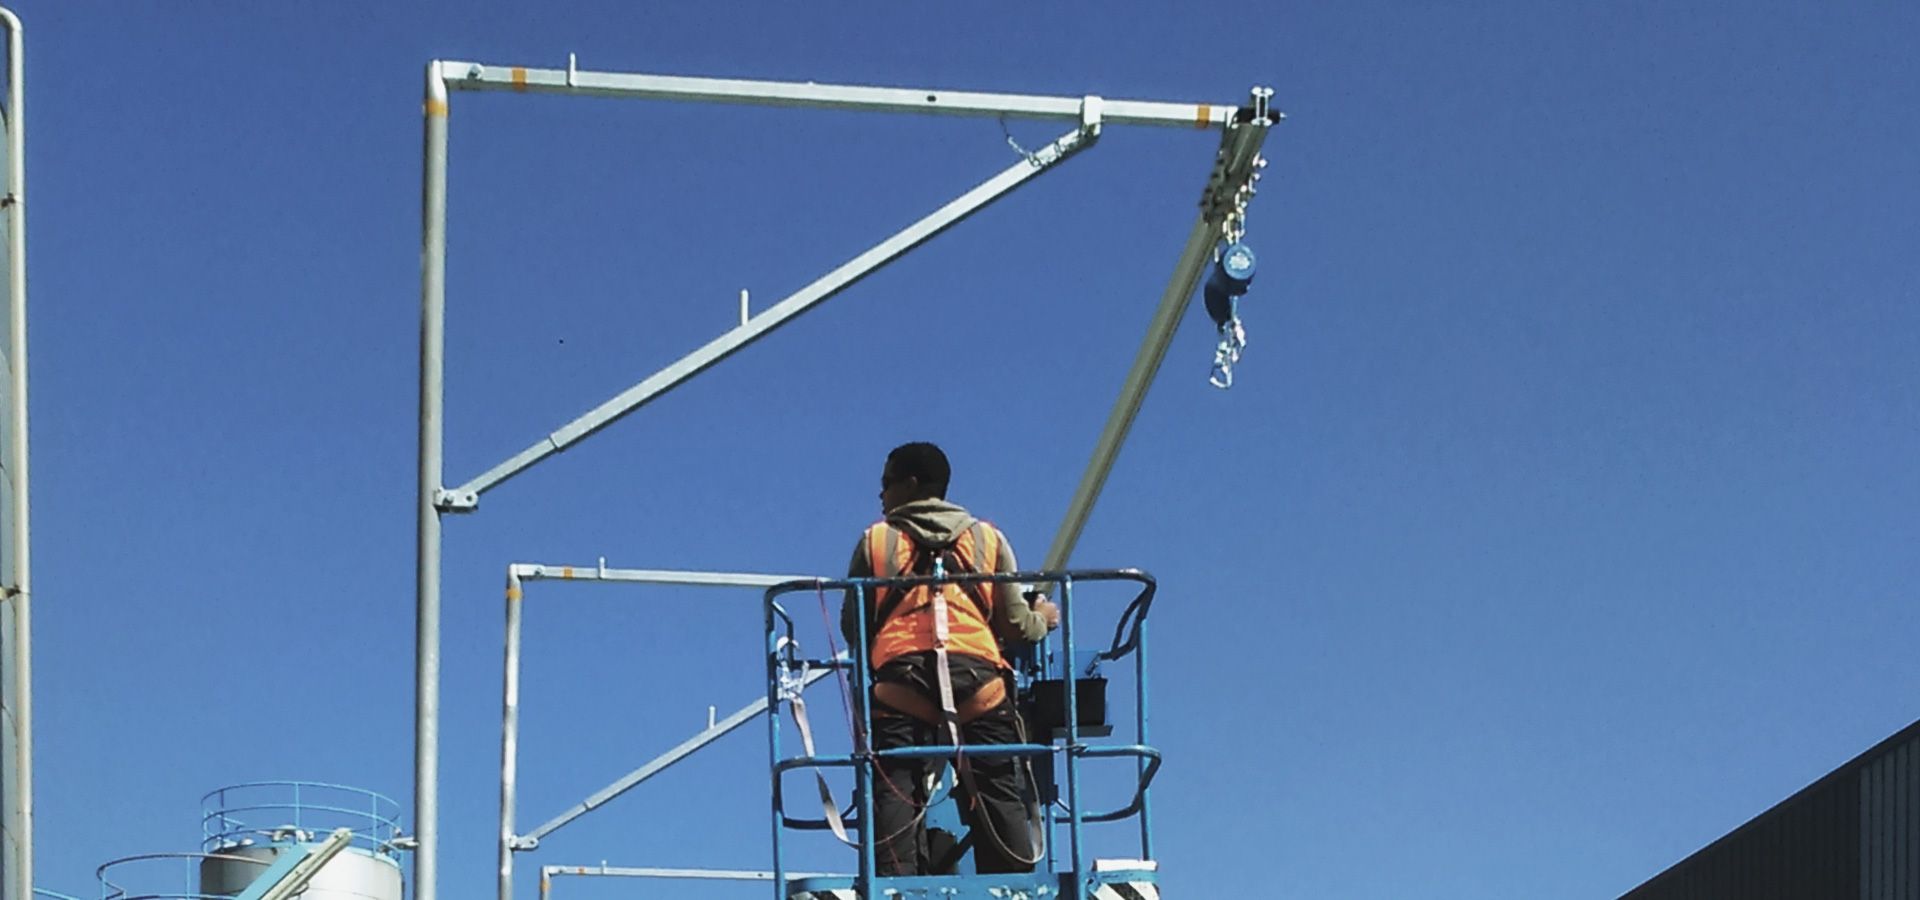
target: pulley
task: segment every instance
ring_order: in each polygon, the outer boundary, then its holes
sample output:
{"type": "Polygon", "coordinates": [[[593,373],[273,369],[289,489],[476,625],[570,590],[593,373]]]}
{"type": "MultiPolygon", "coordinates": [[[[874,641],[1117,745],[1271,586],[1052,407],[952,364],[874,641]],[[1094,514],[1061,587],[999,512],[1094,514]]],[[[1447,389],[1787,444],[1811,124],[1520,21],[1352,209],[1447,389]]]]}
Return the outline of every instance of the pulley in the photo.
{"type": "Polygon", "coordinates": [[[1233,380],[1232,368],[1238,361],[1247,343],[1244,327],[1239,319],[1237,307],[1239,298],[1247,292],[1255,275],[1257,259],[1251,248],[1235,239],[1221,250],[1213,271],[1203,289],[1205,306],[1220,335],[1209,383],[1223,389],[1230,388],[1233,380]]]}

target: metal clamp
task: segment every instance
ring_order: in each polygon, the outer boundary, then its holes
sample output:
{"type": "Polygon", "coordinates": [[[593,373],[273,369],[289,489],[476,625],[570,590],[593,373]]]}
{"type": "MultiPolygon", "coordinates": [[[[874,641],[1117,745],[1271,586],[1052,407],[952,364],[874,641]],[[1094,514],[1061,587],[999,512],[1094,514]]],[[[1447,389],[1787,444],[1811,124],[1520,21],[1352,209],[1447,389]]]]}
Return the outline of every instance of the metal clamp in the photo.
{"type": "Polygon", "coordinates": [[[480,493],[474,491],[450,490],[445,488],[437,488],[433,494],[433,505],[438,511],[446,513],[465,513],[477,510],[480,493]]]}
{"type": "Polygon", "coordinates": [[[809,682],[810,667],[804,659],[798,658],[800,644],[791,638],[783,636],[776,641],[774,652],[777,660],[777,695],[780,700],[792,702],[800,698],[809,682]],[[786,658],[778,658],[782,651],[787,651],[786,658]]]}
{"type": "Polygon", "coordinates": [[[1100,133],[1102,125],[1103,102],[1102,98],[1096,95],[1087,95],[1082,99],[1081,110],[1081,123],[1080,130],[1082,134],[1089,138],[1097,137],[1100,133]]]}

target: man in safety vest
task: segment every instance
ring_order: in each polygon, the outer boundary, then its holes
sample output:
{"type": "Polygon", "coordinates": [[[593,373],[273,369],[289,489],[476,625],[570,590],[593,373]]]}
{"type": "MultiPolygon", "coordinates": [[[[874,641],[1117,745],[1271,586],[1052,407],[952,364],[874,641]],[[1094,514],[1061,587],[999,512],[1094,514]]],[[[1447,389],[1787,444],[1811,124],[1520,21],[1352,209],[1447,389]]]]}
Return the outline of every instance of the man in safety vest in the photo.
{"type": "MultiPolygon", "coordinates": [[[[1003,640],[1037,642],[1059,623],[1059,609],[1045,598],[1029,603],[1018,584],[978,584],[870,590],[863,608],[851,591],[842,609],[842,630],[852,643],[864,615],[874,676],[872,748],[882,750],[906,746],[1011,744],[1027,742],[1009,689],[1010,669],[1001,650],[1003,640]]],[[[946,455],[934,444],[917,441],[893,449],[882,470],[880,499],[885,518],[867,529],[855,548],[848,575],[857,578],[933,574],[936,567],[948,574],[1017,572],[1014,552],[1001,531],[945,499],[951,472],[946,455]]],[[[1022,796],[1019,774],[1026,764],[1014,758],[965,755],[961,760],[958,796],[972,834],[977,872],[1028,872],[1038,861],[1036,817],[1022,796]]],[[[924,822],[929,783],[943,760],[889,759],[877,766],[874,795],[876,864],[880,875],[930,874],[948,862],[931,858],[924,822]]]]}

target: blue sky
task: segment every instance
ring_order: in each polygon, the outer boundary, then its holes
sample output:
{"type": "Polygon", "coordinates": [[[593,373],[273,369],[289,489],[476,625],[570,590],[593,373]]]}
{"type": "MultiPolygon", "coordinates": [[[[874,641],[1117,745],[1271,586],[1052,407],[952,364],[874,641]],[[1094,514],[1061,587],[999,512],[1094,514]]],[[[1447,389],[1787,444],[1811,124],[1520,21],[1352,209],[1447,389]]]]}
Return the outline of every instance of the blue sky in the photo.
{"type": "MultiPolygon", "coordinates": [[[[1204,384],[1212,334],[1197,310],[1180,334],[1074,560],[1157,573],[1155,739],[1170,759],[1157,787],[1163,881],[1176,896],[1607,898],[1621,893],[1913,720],[1920,494],[1920,220],[1918,10],[1912,4],[1307,4],[1216,7],[976,4],[180,4],[19,1],[28,28],[39,884],[85,895],[106,858],[194,848],[200,793],[228,782],[306,777],[410,796],[421,70],[429,58],[667,73],[1232,103],[1265,82],[1286,112],[1248,234],[1263,270],[1244,308],[1253,342],[1231,393],[1204,384]]],[[[1196,132],[1114,128],[1092,150],[641,413],[504,486],[446,529],[442,897],[491,892],[503,569],[513,561],[834,573],[873,508],[880,459],[903,439],[940,440],[956,461],[955,498],[1001,525],[1030,560],[1043,553],[1183,239],[1216,142],[1196,132]]],[[[741,287],[764,306],[1013,161],[996,122],[467,94],[453,98],[447,479],[463,481],[730,326],[741,287]]],[[[679,740],[760,689],[751,593],[538,586],[529,593],[521,806],[524,831],[679,740]]],[[[520,863],[766,866],[764,743],[754,727],[557,835],[520,863]]],[[[644,884],[561,882],[560,897],[635,896],[644,884]]],[[[1014,122],[1028,145],[1059,129],[1014,122]]]]}

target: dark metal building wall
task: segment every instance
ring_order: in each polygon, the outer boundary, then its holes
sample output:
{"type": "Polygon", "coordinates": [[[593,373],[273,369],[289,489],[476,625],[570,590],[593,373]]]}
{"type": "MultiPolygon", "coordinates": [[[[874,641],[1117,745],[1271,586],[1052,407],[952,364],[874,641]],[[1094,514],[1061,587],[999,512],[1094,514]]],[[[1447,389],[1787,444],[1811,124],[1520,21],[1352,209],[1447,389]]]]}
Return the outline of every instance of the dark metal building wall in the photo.
{"type": "Polygon", "coordinates": [[[1861,861],[1861,896],[1867,900],[1920,900],[1920,738],[1905,742],[1866,765],[1862,773],[1860,826],[1864,843],[1861,861]]]}
{"type": "Polygon", "coordinates": [[[1916,722],[1788,799],[1624,895],[1621,900],[1908,900],[1920,900],[1920,722],[1916,722]]]}

